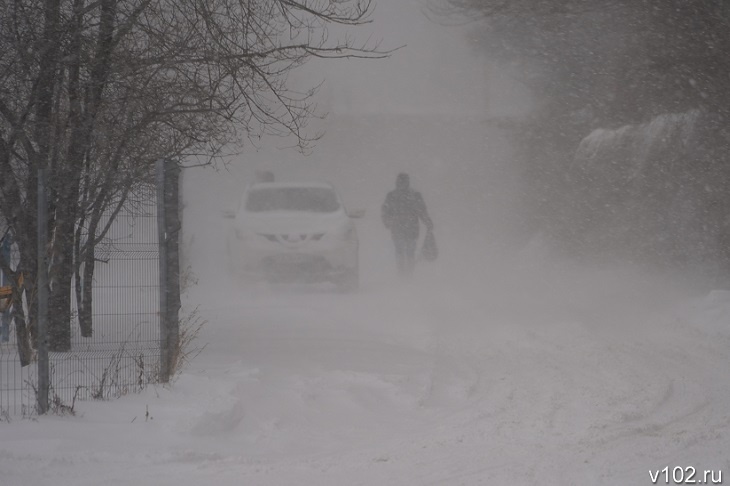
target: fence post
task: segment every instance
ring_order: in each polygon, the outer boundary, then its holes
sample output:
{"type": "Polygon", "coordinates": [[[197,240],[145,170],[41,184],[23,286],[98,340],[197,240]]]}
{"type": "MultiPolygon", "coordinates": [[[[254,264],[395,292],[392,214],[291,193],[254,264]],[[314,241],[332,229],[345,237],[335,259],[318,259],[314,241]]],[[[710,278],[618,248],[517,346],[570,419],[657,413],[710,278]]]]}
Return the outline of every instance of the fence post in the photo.
{"type": "Polygon", "coordinates": [[[156,168],[157,172],[157,206],[159,278],[160,307],[159,311],[160,321],[160,381],[166,384],[170,380],[177,357],[179,336],[179,321],[178,316],[180,304],[179,263],[178,238],[180,229],[179,204],[179,178],[180,170],[175,161],[171,160],[158,160],[156,168]]]}
{"type": "Polygon", "coordinates": [[[42,164],[38,169],[37,184],[37,277],[36,285],[37,293],[37,350],[38,354],[37,369],[38,375],[37,408],[38,413],[42,415],[48,411],[49,403],[49,363],[47,326],[48,304],[48,277],[47,244],[47,214],[46,167],[42,164]]]}
{"type": "Polygon", "coordinates": [[[157,212],[158,246],[159,288],[159,308],[160,338],[160,376],[159,378],[162,383],[167,383],[170,377],[168,340],[167,305],[167,266],[166,243],[167,238],[165,220],[165,185],[166,187],[165,161],[161,159],[156,162],[157,184],[157,193],[156,202],[157,212]]]}
{"type": "Polygon", "coordinates": [[[165,174],[165,204],[166,246],[165,250],[166,264],[166,276],[167,282],[165,286],[166,294],[167,315],[166,319],[167,331],[168,365],[169,377],[174,374],[176,365],[180,358],[179,354],[180,350],[179,341],[180,333],[179,329],[180,289],[179,238],[181,226],[179,193],[180,181],[180,168],[174,160],[167,160],[165,174]]]}

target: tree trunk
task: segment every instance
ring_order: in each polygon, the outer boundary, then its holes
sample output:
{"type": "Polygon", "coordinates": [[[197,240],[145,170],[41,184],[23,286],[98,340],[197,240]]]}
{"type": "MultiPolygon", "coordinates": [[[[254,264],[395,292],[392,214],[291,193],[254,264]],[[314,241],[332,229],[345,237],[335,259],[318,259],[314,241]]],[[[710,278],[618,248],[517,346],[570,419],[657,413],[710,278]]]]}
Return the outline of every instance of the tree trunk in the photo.
{"type": "Polygon", "coordinates": [[[73,272],[73,227],[74,219],[68,214],[58,217],[60,211],[69,209],[66,204],[57,206],[57,216],[55,232],[52,244],[52,261],[49,271],[49,303],[48,328],[49,350],[60,352],[71,351],[71,296],[73,272]]]}
{"type": "MultiPolygon", "coordinates": [[[[13,299],[15,303],[13,307],[13,316],[16,332],[16,342],[21,366],[27,366],[31,364],[33,353],[33,348],[37,346],[37,340],[36,323],[37,311],[35,293],[35,271],[29,271],[21,261],[17,269],[16,275],[23,275],[24,281],[22,287],[18,285],[17,278],[13,289],[13,299]],[[22,303],[22,298],[24,292],[28,306],[28,316],[24,311],[22,303]]],[[[36,265],[35,260],[32,260],[29,266],[36,265]]]]}
{"type": "MultiPolygon", "coordinates": [[[[56,223],[53,241],[53,258],[51,282],[49,327],[50,349],[54,351],[68,351],[71,347],[71,295],[74,266],[73,260],[75,227],[79,209],[81,171],[76,168],[82,166],[91,143],[91,136],[110,68],[116,10],[116,0],[103,0],[101,4],[100,21],[88,87],[84,93],[86,110],[82,112],[80,98],[82,93],[79,89],[79,65],[71,64],[69,83],[69,121],[73,127],[64,163],[59,169],[59,196],[56,208],[56,223]]],[[[82,330],[82,335],[89,334],[91,330],[90,326],[82,330]]],[[[80,7],[83,2],[77,1],[75,6],[80,7]]],[[[93,272],[93,267],[88,268],[93,272]]]]}
{"type": "MultiPolygon", "coordinates": [[[[78,316],[80,329],[82,337],[92,337],[93,331],[92,311],[93,279],[95,264],[94,246],[89,246],[83,256],[83,270],[80,275],[82,284],[80,290],[80,296],[78,308],[78,316]]],[[[95,228],[90,230],[90,234],[95,234],[95,228]]]]}

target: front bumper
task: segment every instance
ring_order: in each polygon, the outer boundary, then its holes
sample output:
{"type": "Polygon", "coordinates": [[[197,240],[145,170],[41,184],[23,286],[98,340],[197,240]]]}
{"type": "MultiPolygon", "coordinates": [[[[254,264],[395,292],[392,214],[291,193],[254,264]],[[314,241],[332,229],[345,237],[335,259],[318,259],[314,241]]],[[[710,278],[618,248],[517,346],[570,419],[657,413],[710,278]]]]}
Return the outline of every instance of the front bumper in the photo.
{"type": "Polygon", "coordinates": [[[269,245],[256,244],[252,245],[235,238],[229,240],[229,250],[231,254],[231,263],[236,273],[250,280],[281,280],[301,282],[314,282],[335,281],[357,268],[358,264],[358,241],[330,243],[324,242],[320,245],[313,245],[307,248],[291,249],[269,245]]]}

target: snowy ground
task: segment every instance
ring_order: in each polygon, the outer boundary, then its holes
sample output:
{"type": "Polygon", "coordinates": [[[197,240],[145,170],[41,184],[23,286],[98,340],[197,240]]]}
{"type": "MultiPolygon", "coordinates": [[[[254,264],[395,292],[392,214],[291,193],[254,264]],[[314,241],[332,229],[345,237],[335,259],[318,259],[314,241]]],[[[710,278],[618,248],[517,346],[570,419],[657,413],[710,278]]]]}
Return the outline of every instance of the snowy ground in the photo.
{"type": "Polygon", "coordinates": [[[0,424],[0,484],[4,486],[87,485],[183,486],[202,485],[296,485],[651,484],[649,473],[667,467],[695,467],[700,481],[704,470],[730,475],[730,328],[730,293],[722,291],[692,293],[670,279],[638,275],[629,268],[591,268],[545,261],[538,243],[501,258],[468,259],[469,247],[444,236],[440,260],[421,267],[414,281],[403,283],[394,278],[385,235],[372,211],[361,224],[364,270],[362,291],[351,296],[332,293],[324,287],[245,288],[228,276],[221,252],[225,220],[212,216],[221,204],[201,188],[223,187],[224,174],[206,173],[186,185],[200,189],[189,197],[186,218],[188,236],[195,229],[188,256],[200,280],[186,295],[187,310],[197,303],[207,323],[198,342],[207,346],[172,388],[158,387],[111,402],[78,402],[76,417],[51,416],[0,424]]]}

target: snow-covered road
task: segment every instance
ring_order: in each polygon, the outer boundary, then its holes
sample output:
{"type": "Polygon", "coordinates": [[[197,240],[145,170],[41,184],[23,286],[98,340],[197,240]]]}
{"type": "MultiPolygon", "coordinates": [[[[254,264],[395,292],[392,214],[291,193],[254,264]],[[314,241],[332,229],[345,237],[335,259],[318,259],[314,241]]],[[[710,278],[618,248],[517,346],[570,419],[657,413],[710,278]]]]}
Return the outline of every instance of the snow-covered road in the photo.
{"type": "MultiPolygon", "coordinates": [[[[306,484],[476,484],[509,481],[514,484],[644,484],[650,470],[676,466],[721,470],[726,467],[729,391],[725,366],[730,360],[726,337],[707,328],[707,322],[692,322],[694,311],[669,305],[672,290],[664,287],[654,300],[647,298],[656,282],[628,288],[634,278],[613,274],[603,275],[615,280],[605,288],[591,289],[558,285],[560,290],[531,286],[520,293],[519,284],[505,277],[503,294],[483,295],[477,286],[440,288],[439,281],[363,291],[359,296],[345,296],[294,292],[257,296],[244,315],[249,316],[243,324],[231,316],[229,332],[239,332],[240,367],[254,370],[236,389],[237,422],[223,428],[244,432],[252,442],[246,456],[260,458],[276,471],[254,481],[258,484],[295,484],[299,474],[309,475],[306,484]],[[667,306],[654,313],[660,300],[667,306]],[[300,465],[291,471],[291,460],[300,465]]],[[[727,310],[726,294],[717,293],[702,305],[727,310]]],[[[222,316],[237,313],[231,308],[220,311],[222,316]]]]}

